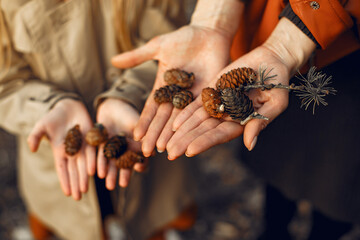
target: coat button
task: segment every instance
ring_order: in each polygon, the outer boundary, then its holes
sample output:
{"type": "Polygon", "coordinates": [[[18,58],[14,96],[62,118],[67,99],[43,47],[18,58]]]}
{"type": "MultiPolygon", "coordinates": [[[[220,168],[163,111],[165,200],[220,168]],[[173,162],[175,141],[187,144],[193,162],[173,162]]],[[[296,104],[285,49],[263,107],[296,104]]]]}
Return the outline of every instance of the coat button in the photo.
{"type": "Polygon", "coordinates": [[[320,4],[319,3],[315,1],[311,1],[310,3],[310,7],[315,10],[319,9],[320,8],[320,4]]]}

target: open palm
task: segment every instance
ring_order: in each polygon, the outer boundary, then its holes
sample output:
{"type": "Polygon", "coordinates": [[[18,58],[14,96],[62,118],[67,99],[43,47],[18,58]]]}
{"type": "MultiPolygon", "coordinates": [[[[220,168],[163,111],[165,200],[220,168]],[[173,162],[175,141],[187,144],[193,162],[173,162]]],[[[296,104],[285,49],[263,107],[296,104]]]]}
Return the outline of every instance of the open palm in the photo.
{"type": "Polygon", "coordinates": [[[56,104],[34,127],[28,138],[28,145],[33,152],[37,151],[39,145],[42,137],[46,136],[50,142],[55,162],[55,165],[62,189],[65,195],[72,195],[75,200],[79,200],[81,197],[81,193],[87,192],[88,188],[88,175],[93,175],[95,172],[95,148],[83,143],[79,152],[73,156],[66,155],[65,149],[64,140],[68,130],[78,124],[84,140],[84,136],[91,127],[92,123],[91,119],[84,104],[79,101],[68,99],[63,99],[56,104]]]}
{"type": "Polygon", "coordinates": [[[163,78],[163,74],[167,69],[177,68],[194,73],[196,78],[194,86],[190,89],[193,93],[195,97],[199,95],[203,87],[207,85],[228,62],[229,57],[230,39],[226,34],[207,28],[189,25],[171,33],[154,38],[145,45],[132,51],[121,54],[113,58],[112,62],[115,67],[122,68],[129,68],[149,60],[154,59],[159,61],[159,66],[156,79],[151,93],[146,103],[141,115],[138,123],[134,130],[134,139],[138,140],[142,139],[142,150],[145,156],[150,156],[156,145],[159,151],[165,150],[166,144],[172,135],[172,122],[180,111],[176,109],[170,104],[159,104],[154,101],[153,96],[155,90],[165,85],[163,78]]]}
{"type": "MultiPolygon", "coordinates": [[[[268,91],[254,90],[250,91],[249,96],[253,103],[255,110],[259,113],[269,118],[268,120],[253,119],[244,126],[236,122],[229,120],[211,118],[202,106],[201,97],[198,97],[195,101],[182,111],[175,120],[173,126],[176,132],[169,141],[166,148],[170,159],[174,159],[185,153],[188,156],[193,156],[202,152],[216,145],[227,142],[243,134],[244,134],[244,144],[250,151],[256,143],[257,137],[262,130],[274,119],[285,110],[288,104],[288,91],[280,89],[266,90],[268,91]]],[[[238,67],[249,67],[257,70],[261,66],[269,69],[273,69],[272,73],[278,75],[272,82],[277,83],[288,84],[290,76],[290,69],[273,51],[263,46],[261,46],[240,58],[222,70],[220,75],[238,67]]],[[[214,79],[209,86],[214,87],[217,79],[214,79]]]]}

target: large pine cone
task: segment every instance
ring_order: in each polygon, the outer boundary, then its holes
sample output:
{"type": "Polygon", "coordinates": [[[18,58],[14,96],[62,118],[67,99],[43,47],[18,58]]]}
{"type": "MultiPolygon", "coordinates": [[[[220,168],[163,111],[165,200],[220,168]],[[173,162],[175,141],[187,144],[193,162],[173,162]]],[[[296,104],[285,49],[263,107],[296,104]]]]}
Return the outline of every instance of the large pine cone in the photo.
{"type": "Polygon", "coordinates": [[[86,135],[85,139],[88,144],[92,146],[97,146],[106,141],[108,137],[108,134],[106,129],[102,124],[98,123],[96,123],[93,128],[88,131],[86,135]]]}
{"type": "Polygon", "coordinates": [[[82,144],[82,134],[81,134],[79,125],[77,124],[67,132],[64,143],[65,145],[65,151],[68,155],[72,156],[76,154],[80,149],[82,144]]]}
{"type": "Polygon", "coordinates": [[[193,84],[195,80],[195,77],[193,73],[188,73],[185,71],[178,69],[169,69],[171,70],[167,70],[164,74],[164,78],[165,82],[169,85],[171,85],[175,84],[183,88],[190,88],[193,84]]]}
{"type": "Polygon", "coordinates": [[[244,67],[240,68],[237,68],[232,70],[227,73],[223,74],[218,80],[216,84],[217,89],[220,90],[227,88],[237,88],[241,86],[242,85],[246,85],[250,83],[253,83],[256,79],[256,74],[254,70],[250,68],[244,67]]]}
{"type": "Polygon", "coordinates": [[[225,112],[229,114],[232,119],[237,120],[244,120],[254,112],[254,110],[252,102],[244,93],[238,90],[231,88],[226,88],[221,91],[221,100],[225,107],[225,112]]]}
{"type": "Polygon", "coordinates": [[[116,165],[118,168],[131,169],[135,163],[140,162],[138,163],[143,163],[144,161],[144,157],[130,150],[128,150],[116,160],[116,165]]]}
{"type": "Polygon", "coordinates": [[[173,98],[174,95],[182,89],[179,86],[175,85],[167,85],[165,86],[160,88],[155,91],[154,96],[154,100],[158,103],[172,102],[173,98]]]}
{"type": "Polygon", "coordinates": [[[205,109],[209,114],[211,117],[218,118],[222,118],[222,117],[224,113],[224,108],[223,110],[224,105],[222,103],[219,91],[214,90],[216,89],[211,88],[207,87],[209,88],[204,88],[202,91],[202,99],[203,105],[205,109]]]}
{"type": "Polygon", "coordinates": [[[116,159],[120,157],[127,149],[127,144],[126,137],[124,136],[117,135],[109,139],[105,145],[104,150],[104,155],[108,160],[111,159],[115,158],[116,159]]]}
{"type": "Polygon", "coordinates": [[[181,91],[175,94],[172,102],[175,108],[182,109],[184,108],[193,101],[193,96],[192,92],[191,92],[187,90],[181,90],[181,91]]]}

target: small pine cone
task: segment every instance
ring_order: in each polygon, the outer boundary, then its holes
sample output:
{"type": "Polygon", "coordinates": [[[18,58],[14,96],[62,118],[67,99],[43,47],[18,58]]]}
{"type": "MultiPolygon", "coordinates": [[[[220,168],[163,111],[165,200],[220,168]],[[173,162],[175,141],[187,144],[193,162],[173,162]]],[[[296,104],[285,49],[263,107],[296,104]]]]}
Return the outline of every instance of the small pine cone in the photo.
{"type": "Polygon", "coordinates": [[[253,83],[256,79],[256,74],[254,70],[250,68],[244,67],[240,68],[237,68],[230,71],[222,75],[218,80],[216,84],[217,89],[220,90],[227,88],[237,88],[241,86],[241,85],[245,85],[249,83],[253,83]]]}
{"type": "Polygon", "coordinates": [[[143,163],[144,161],[144,157],[130,150],[128,150],[116,160],[116,165],[118,168],[131,169],[135,163],[140,162],[138,163],[143,163]]]}
{"type": "Polygon", "coordinates": [[[67,136],[66,134],[64,145],[65,143],[65,151],[68,155],[72,156],[76,154],[80,149],[82,144],[82,134],[81,134],[79,125],[77,124],[67,132],[67,136]]]}
{"type": "Polygon", "coordinates": [[[155,101],[158,103],[172,102],[173,97],[176,93],[180,91],[181,89],[179,86],[175,85],[167,85],[156,90],[154,96],[155,101]]]}
{"type": "Polygon", "coordinates": [[[181,91],[175,94],[172,102],[175,108],[182,109],[184,108],[193,101],[193,96],[192,92],[191,92],[187,90],[181,90],[181,91]]]}
{"type": "Polygon", "coordinates": [[[193,73],[189,73],[185,71],[178,69],[169,69],[171,70],[167,70],[164,74],[164,78],[165,82],[169,85],[175,84],[181,87],[182,88],[190,88],[193,84],[195,80],[195,77],[193,73]]]}
{"type": "Polygon", "coordinates": [[[218,118],[222,118],[222,117],[224,113],[224,105],[222,104],[220,95],[219,91],[216,90],[208,87],[209,88],[204,88],[202,91],[202,97],[203,105],[205,109],[209,114],[211,117],[218,118]]]}
{"type": "Polygon", "coordinates": [[[113,137],[108,140],[104,147],[104,155],[109,161],[109,159],[118,158],[127,150],[127,143],[126,138],[127,137],[118,135],[113,137]]]}
{"type": "Polygon", "coordinates": [[[225,112],[229,114],[232,119],[237,120],[244,120],[254,112],[254,110],[252,102],[244,93],[235,89],[229,88],[225,88],[225,89],[221,91],[221,99],[222,101],[225,106],[225,112]]]}
{"type": "Polygon", "coordinates": [[[108,134],[106,129],[102,124],[98,123],[96,123],[93,128],[88,131],[86,135],[85,139],[88,144],[92,146],[97,146],[106,141],[108,137],[108,134]]]}

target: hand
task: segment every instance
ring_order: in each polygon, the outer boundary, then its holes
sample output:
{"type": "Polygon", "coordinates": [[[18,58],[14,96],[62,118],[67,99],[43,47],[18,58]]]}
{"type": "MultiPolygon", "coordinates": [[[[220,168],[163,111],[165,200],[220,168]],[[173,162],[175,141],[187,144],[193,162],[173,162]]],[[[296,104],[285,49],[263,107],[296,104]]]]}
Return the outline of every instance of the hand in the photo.
{"type": "Polygon", "coordinates": [[[94,175],[95,171],[95,158],[96,156],[94,148],[83,143],[79,152],[73,156],[70,156],[65,153],[65,149],[64,140],[68,130],[79,124],[81,131],[84,137],[86,133],[91,127],[92,122],[85,106],[79,101],[71,99],[63,99],[58,102],[42,119],[37,122],[27,140],[31,151],[36,152],[43,136],[46,136],[50,142],[54,157],[56,170],[59,178],[61,187],[65,195],[69,196],[70,194],[76,200],[81,200],[81,193],[87,192],[88,188],[88,175],[94,175]]]}
{"type": "MultiPolygon", "coordinates": [[[[177,131],[170,140],[167,145],[168,157],[171,161],[186,152],[187,157],[193,156],[202,152],[213,146],[230,141],[244,133],[244,144],[250,151],[255,145],[257,137],[261,131],[287,107],[288,101],[288,92],[280,89],[266,90],[268,91],[255,90],[251,90],[249,96],[253,103],[255,110],[259,113],[269,118],[268,120],[253,119],[244,126],[242,126],[237,122],[221,119],[217,119],[210,117],[203,107],[200,96],[180,114],[174,122],[174,127],[177,131]]],[[[271,51],[265,47],[259,47],[248,54],[243,56],[220,72],[224,73],[238,67],[250,67],[257,70],[260,65],[274,70],[270,74],[277,74],[276,80],[271,83],[277,83],[288,84],[290,71],[284,63],[271,51]]],[[[214,87],[216,81],[210,86],[214,87]]]]}
{"type": "MultiPolygon", "coordinates": [[[[132,133],[139,118],[139,114],[133,107],[119,99],[112,98],[108,98],[99,105],[97,113],[97,122],[103,124],[107,130],[110,138],[111,137],[120,133],[125,133],[127,136],[128,148],[136,152],[141,152],[141,144],[132,140],[132,133]]],[[[108,162],[108,164],[103,152],[105,144],[100,144],[98,152],[98,159],[97,163],[98,167],[98,174],[99,178],[106,178],[106,185],[107,189],[112,190],[115,188],[118,169],[117,169],[114,158],[108,162]]],[[[119,185],[122,187],[126,187],[130,181],[131,173],[131,169],[119,169],[119,185]]],[[[147,160],[143,163],[136,163],[133,168],[136,171],[141,172],[145,170],[147,165],[147,160]]]]}
{"type": "MultiPolygon", "coordinates": [[[[168,158],[173,160],[184,153],[189,157],[200,153],[215,145],[227,142],[243,134],[244,142],[245,146],[251,151],[255,146],[259,133],[273,120],[281,113],[285,110],[288,104],[288,91],[280,89],[265,90],[267,91],[255,90],[251,90],[249,96],[253,103],[255,110],[259,113],[269,118],[269,120],[254,119],[247,123],[244,127],[232,121],[227,121],[210,118],[208,114],[204,109],[200,97],[181,112],[174,121],[173,126],[176,132],[167,144],[168,158]]],[[[292,23],[283,17],[267,41],[261,46],[240,58],[221,71],[222,74],[238,67],[250,67],[256,70],[261,66],[273,70],[270,74],[277,74],[277,78],[271,82],[276,83],[288,84],[290,76],[306,61],[315,48],[315,44],[292,23]]],[[[215,79],[210,86],[214,88],[216,80],[215,79]]]]}
{"type": "Polygon", "coordinates": [[[213,79],[216,74],[228,63],[230,43],[231,39],[228,34],[220,31],[209,28],[192,25],[190,25],[168,34],[162,35],[153,39],[143,46],[135,50],[118,55],[112,59],[113,65],[119,68],[127,68],[135,66],[147,60],[155,59],[159,61],[159,66],[155,84],[142,112],[139,121],[134,130],[134,140],[142,140],[142,149],[144,156],[151,156],[156,144],[159,152],[164,151],[167,142],[173,134],[172,129],[172,122],[180,110],[173,108],[172,103],[158,105],[153,98],[154,91],[164,85],[163,74],[166,70],[173,68],[179,68],[186,71],[194,73],[196,78],[194,86],[190,89],[193,93],[195,97],[199,95],[203,87],[207,85],[209,80],[213,79]]]}

